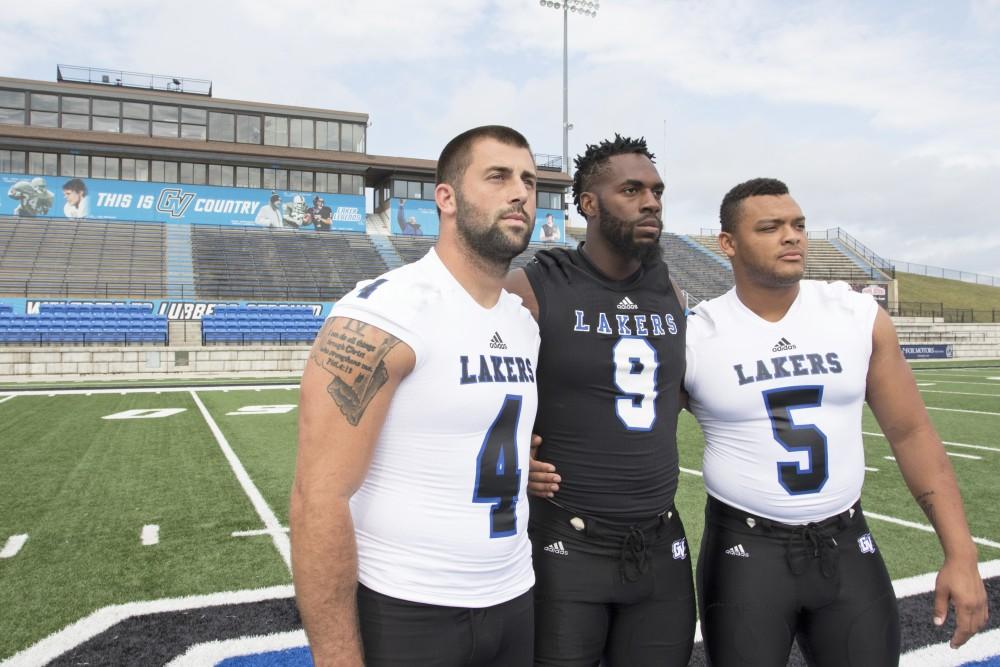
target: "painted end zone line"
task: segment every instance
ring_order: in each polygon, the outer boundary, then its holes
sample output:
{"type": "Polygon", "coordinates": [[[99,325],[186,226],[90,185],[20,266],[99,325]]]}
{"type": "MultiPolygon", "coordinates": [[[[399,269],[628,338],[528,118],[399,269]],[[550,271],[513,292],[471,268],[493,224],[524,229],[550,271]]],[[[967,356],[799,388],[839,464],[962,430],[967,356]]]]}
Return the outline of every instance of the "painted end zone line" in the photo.
{"type": "Polygon", "coordinates": [[[231,447],[220,429],[195,391],[191,389],[190,393],[217,441],[239,482],[271,536],[274,544],[289,570],[291,572],[290,540],[282,531],[280,523],[231,447]]]}
{"type": "Polygon", "coordinates": [[[294,597],[294,591],[292,585],[281,585],[267,588],[129,603],[104,607],[52,634],[25,650],[9,658],[7,665],[46,665],[68,650],[98,635],[123,620],[136,616],[161,612],[195,609],[203,607],[254,602],[273,599],[294,597]]]}

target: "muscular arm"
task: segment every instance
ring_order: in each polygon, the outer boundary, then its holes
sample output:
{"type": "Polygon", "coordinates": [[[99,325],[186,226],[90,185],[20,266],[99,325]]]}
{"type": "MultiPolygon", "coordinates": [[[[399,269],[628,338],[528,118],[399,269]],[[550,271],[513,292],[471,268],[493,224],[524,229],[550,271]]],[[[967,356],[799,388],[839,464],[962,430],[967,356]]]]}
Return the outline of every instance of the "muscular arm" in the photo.
{"type": "Polygon", "coordinates": [[[298,453],[290,506],[290,519],[293,574],[297,602],[316,665],[361,666],[363,662],[356,610],[357,551],[348,501],[364,479],[393,394],[414,363],[413,351],[394,337],[370,325],[344,318],[329,319],[316,339],[301,382],[298,453]]]}
{"type": "Polygon", "coordinates": [[[873,348],[867,381],[867,400],[889,442],[907,486],[933,526],[943,547],[945,560],[937,579],[934,610],[934,622],[940,626],[947,614],[949,598],[956,609],[956,629],[951,641],[953,647],[959,646],[985,625],[988,615],[985,590],[977,569],[977,549],[972,541],[955,475],[939,438],[930,420],[910,370],[901,353],[894,327],[888,315],[879,308],[873,332],[873,348]]]}
{"type": "MultiPolygon", "coordinates": [[[[535,496],[552,498],[558,490],[561,479],[556,472],[555,466],[550,463],[538,461],[536,456],[543,439],[534,433],[531,442],[531,455],[529,461],[529,479],[527,487],[528,493],[535,496]]],[[[504,287],[507,291],[521,297],[523,304],[537,321],[539,316],[539,306],[534,290],[523,269],[517,269],[507,274],[504,287]]]]}

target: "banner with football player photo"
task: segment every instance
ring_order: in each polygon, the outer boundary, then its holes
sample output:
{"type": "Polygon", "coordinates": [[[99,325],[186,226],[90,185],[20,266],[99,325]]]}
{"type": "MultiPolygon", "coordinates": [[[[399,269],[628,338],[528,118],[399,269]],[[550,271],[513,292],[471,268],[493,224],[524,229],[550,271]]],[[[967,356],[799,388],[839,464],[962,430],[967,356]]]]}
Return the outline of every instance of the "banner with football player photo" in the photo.
{"type": "Polygon", "coordinates": [[[0,192],[6,192],[6,197],[0,197],[0,215],[35,217],[226,225],[261,226],[323,231],[334,230],[365,232],[365,200],[363,195],[300,192],[184,184],[175,184],[14,174],[0,174],[0,192]]]}

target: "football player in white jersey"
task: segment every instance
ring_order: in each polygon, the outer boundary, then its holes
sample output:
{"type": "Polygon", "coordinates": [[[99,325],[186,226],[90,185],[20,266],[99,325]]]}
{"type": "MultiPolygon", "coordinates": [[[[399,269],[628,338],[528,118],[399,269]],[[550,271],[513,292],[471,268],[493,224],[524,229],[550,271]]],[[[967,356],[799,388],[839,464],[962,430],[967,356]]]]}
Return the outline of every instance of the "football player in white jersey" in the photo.
{"type": "Polygon", "coordinates": [[[909,489],[936,531],[946,556],[937,578],[932,622],[943,625],[951,603],[957,619],[950,645],[958,647],[985,625],[988,615],[986,596],[955,476],[902,354],[891,319],[869,296],[852,292],[846,284],[802,280],[808,247],[804,216],[783,182],[758,178],[734,187],[722,201],[719,244],[732,263],[736,286],[725,295],[696,305],[688,319],[686,387],[690,406],[706,434],[704,478],[709,497],[697,575],[702,631],[708,657],[712,665],[785,665],[794,638],[811,665],[895,665],[899,657],[899,625],[894,593],[877,545],[865,522],[859,501],[864,474],[864,453],[861,430],[862,405],[866,399],[888,440],[909,489]]]}
{"type": "Polygon", "coordinates": [[[435,198],[441,221],[437,244],[423,259],[362,283],[337,303],[314,345],[302,379],[297,466],[290,507],[293,577],[300,611],[316,665],[386,665],[417,664],[525,667],[532,664],[533,624],[531,549],[527,536],[526,468],[537,399],[534,372],[539,344],[538,327],[519,299],[501,288],[511,260],[526,248],[534,226],[536,170],[527,140],[511,128],[486,125],[453,138],[439,157],[435,198]]]}

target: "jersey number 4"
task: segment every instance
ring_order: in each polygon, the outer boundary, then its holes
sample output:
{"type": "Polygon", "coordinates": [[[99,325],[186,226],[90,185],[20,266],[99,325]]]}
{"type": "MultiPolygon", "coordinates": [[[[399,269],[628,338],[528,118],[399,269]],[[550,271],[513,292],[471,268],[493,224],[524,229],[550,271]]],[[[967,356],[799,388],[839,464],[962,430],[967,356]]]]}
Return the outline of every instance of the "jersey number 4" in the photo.
{"type": "Polygon", "coordinates": [[[804,470],[798,462],[777,462],[778,480],[789,494],[795,495],[819,492],[828,480],[827,436],[813,424],[794,424],[791,413],[792,409],[818,407],[822,404],[823,386],[800,386],[772,390],[763,392],[764,401],[771,422],[774,439],[790,452],[807,452],[808,464],[804,470]]]}
{"type": "Polygon", "coordinates": [[[518,466],[517,431],[522,399],[520,395],[507,395],[501,409],[487,433],[477,458],[476,481],[473,494],[473,503],[491,503],[490,520],[490,538],[496,538],[514,535],[517,531],[515,508],[520,489],[521,471],[518,466]]]}

